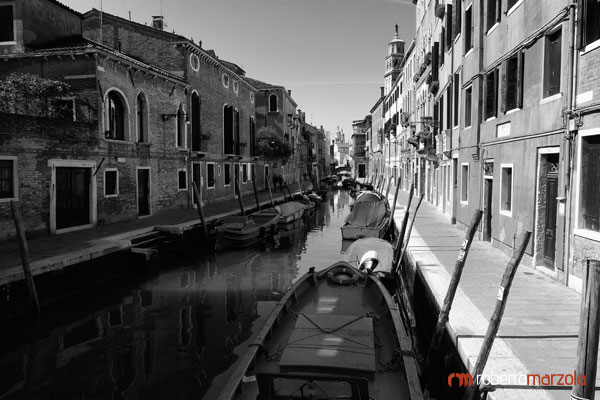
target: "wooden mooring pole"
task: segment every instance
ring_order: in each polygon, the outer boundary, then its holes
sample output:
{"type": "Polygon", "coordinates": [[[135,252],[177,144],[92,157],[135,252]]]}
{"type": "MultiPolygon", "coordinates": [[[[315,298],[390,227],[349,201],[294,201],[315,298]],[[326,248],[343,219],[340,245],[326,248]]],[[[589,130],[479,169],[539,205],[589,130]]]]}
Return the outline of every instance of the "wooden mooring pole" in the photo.
{"type": "Polygon", "coordinates": [[[399,243],[400,249],[399,255],[397,259],[394,259],[393,264],[398,272],[399,271],[402,260],[404,254],[408,246],[408,244],[417,213],[423,200],[424,194],[422,193],[419,198],[419,200],[415,209],[412,216],[411,223],[406,234],[406,239],[403,243],[399,243]]]}
{"type": "Polygon", "coordinates": [[[284,184],[289,196],[289,200],[291,201],[292,200],[292,196],[291,191],[286,181],[284,184]]]}
{"type": "Polygon", "coordinates": [[[194,192],[194,196],[196,203],[198,211],[199,217],[201,221],[203,233],[204,240],[208,239],[208,231],[202,206],[202,200],[201,195],[198,188],[196,184],[196,182],[192,181],[192,184],[194,192]]]}
{"type": "Polygon", "coordinates": [[[258,193],[256,185],[255,179],[252,180],[254,194],[257,208],[257,211],[259,211],[261,210],[258,193]]]}
{"type": "Polygon", "coordinates": [[[437,351],[444,333],[446,324],[448,320],[454,298],[470,248],[474,236],[482,216],[482,211],[477,209],[473,216],[468,230],[460,248],[452,277],[444,301],[442,308],[439,314],[438,319],[425,361],[425,369],[428,369],[431,364],[431,358],[437,351]]]}
{"type": "MultiPolygon", "coordinates": [[[[484,369],[500,325],[514,276],[524,253],[527,245],[531,236],[531,232],[527,231],[523,233],[520,244],[517,251],[511,258],[506,268],[497,297],[496,305],[491,319],[473,371],[471,372],[471,376],[475,378],[481,375],[484,369]]],[[[464,395],[463,400],[474,400],[479,388],[475,383],[467,388],[464,395]]]]}
{"type": "Polygon", "coordinates": [[[600,309],[599,305],[600,295],[600,260],[587,260],[587,271],[585,291],[582,297],[577,357],[576,377],[585,376],[585,383],[583,384],[578,380],[573,384],[571,395],[571,400],[593,400],[595,395],[595,385],[599,337],[600,309]]]}
{"type": "Polygon", "coordinates": [[[389,177],[388,180],[388,185],[386,190],[385,197],[387,199],[389,194],[390,188],[391,190],[392,177],[389,177]]]}
{"type": "MultiPolygon", "coordinates": [[[[414,185],[411,185],[408,198],[407,204],[403,218],[401,227],[399,231],[395,246],[394,247],[394,260],[397,259],[397,253],[402,244],[403,243],[407,225],[409,216],[410,208],[414,194],[414,189],[415,191],[414,185]]],[[[396,189],[396,193],[398,193],[400,185],[400,178],[398,178],[398,185],[396,189]]]]}
{"type": "Polygon", "coordinates": [[[18,240],[22,263],[22,267],[29,291],[31,297],[34,303],[37,315],[41,315],[41,311],[36,288],[31,271],[27,241],[19,210],[15,202],[11,200],[11,209],[13,217],[18,240]]]}
{"type": "Polygon", "coordinates": [[[239,182],[239,178],[236,178],[235,181],[235,187],[238,195],[238,199],[241,212],[242,216],[245,216],[245,211],[243,201],[242,194],[240,190],[239,182]]]}
{"type": "Polygon", "coordinates": [[[269,180],[269,176],[267,175],[265,175],[265,180],[269,193],[270,200],[271,206],[272,207],[274,207],[274,203],[272,193],[270,186],[269,180]]]}
{"type": "Polygon", "coordinates": [[[391,227],[394,221],[395,208],[399,192],[401,180],[401,178],[398,178],[398,182],[396,188],[393,203],[391,209],[391,215],[389,224],[388,228],[388,232],[391,227]]]}

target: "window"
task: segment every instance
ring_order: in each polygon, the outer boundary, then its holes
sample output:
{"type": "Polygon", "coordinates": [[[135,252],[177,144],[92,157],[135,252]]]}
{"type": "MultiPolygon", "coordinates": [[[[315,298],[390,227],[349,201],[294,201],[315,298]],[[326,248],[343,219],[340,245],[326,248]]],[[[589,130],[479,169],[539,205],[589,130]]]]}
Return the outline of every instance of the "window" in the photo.
{"type": "Polygon", "coordinates": [[[583,0],[581,10],[582,15],[581,16],[582,27],[581,32],[581,44],[585,46],[598,40],[600,40],[600,23],[597,22],[600,21],[600,2],[597,0],[583,0]]]}
{"type": "Polygon", "coordinates": [[[186,147],[186,126],[185,113],[183,109],[183,104],[180,105],[177,111],[177,128],[176,126],[177,134],[177,147],[184,148],[186,147]]]}
{"type": "Polygon", "coordinates": [[[598,182],[600,182],[600,135],[582,136],[581,141],[580,197],[579,212],[579,227],[583,229],[600,232],[600,190],[598,190],[598,182]]]}
{"type": "Polygon", "coordinates": [[[148,113],[146,100],[145,96],[142,92],[138,94],[136,103],[137,123],[137,142],[146,142],[148,138],[147,137],[147,127],[148,113]]]}
{"type": "Polygon", "coordinates": [[[199,57],[195,54],[191,54],[190,57],[190,64],[191,68],[195,71],[197,71],[199,70],[200,62],[199,57]]]}
{"type": "Polygon", "coordinates": [[[487,30],[489,31],[496,23],[500,21],[501,13],[501,0],[487,0],[487,30]]]}
{"type": "Polygon", "coordinates": [[[227,88],[229,87],[229,79],[228,75],[224,74],[222,76],[222,82],[224,87],[227,88]]]}
{"type": "Polygon", "coordinates": [[[233,113],[234,119],[234,148],[236,156],[241,154],[240,145],[240,114],[238,109],[236,108],[233,113]]]}
{"type": "Polygon", "coordinates": [[[470,127],[472,123],[471,121],[472,109],[472,86],[471,86],[466,89],[465,90],[465,127],[470,127]]]}
{"type": "Polygon", "coordinates": [[[453,8],[452,19],[453,19],[452,24],[454,31],[454,39],[456,39],[461,32],[461,28],[462,22],[461,20],[462,16],[462,0],[457,0],[452,3],[456,6],[453,8]]]}
{"type": "Polygon", "coordinates": [[[453,25],[452,27],[453,22],[454,22],[452,17],[453,15],[453,6],[451,5],[447,5],[446,8],[447,9],[446,14],[447,15],[446,20],[446,44],[447,50],[451,50],[454,38],[453,33],[453,25]]]}
{"type": "Polygon", "coordinates": [[[439,122],[440,130],[444,130],[446,126],[444,124],[444,96],[442,95],[439,100],[439,122]]]}
{"type": "Polygon", "coordinates": [[[250,156],[255,156],[256,154],[256,125],[254,116],[251,116],[249,120],[249,140],[250,152],[250,156]]]}
{"type": "Polygon", "coordinates": [[[545,41],[544,66],[544,80],[543,91],[544,89],[543,97],[548,97],[560,92],[561,57],[561,29],[555,32],[546,36],[545,41]]]}
{"type": "Polygon", "coordinates": [[[106,133],[106,138],[116,140],[125,140],[125,131],[126,115],[125,106],[121,96],[115,91],[109,91],[107,98],[108,122],[108,129],[106,133]]]}
{"type": "Polygon", "coordinates": [[[224,184],[225,186],[229,186],[231,183],[231,165],[229,164],[224,164],[224,184]]]}
{"type": "Polygon", "coordinates": [[[178,170],[178,190],[187,190],[187,170],[183,169],[179,169],[181,170],[178,170]]]}
{"type": "Polygon", "coordinates": [[[278,103],[277,95],[273,94],[272,93],[269,97],[269,112],[277,112],[278,110],[278,106],[277,101],[278,103]]]}
{"type": "Polygon", "coordinates": [[[509,10],[520,0],[507,0],[507,10],[509,10]]]}
{"type": "Polygon", "coordinates": [[[497,100],[498,90],[497,92],[498,84],[498,69],[496,68],[488,73],[485,77],[485,120],[497,116],[497,100]]]}
{"type": "Polygon", "coordinates": [[[14,42],[15,40],[14,26],[13,15],[13,5],[0,5],[0,42],[14,42]]]}
{"type": "Polygon", "coordinates": [[[247,164],[242,164],[242,182],[245,183],[248,181],[248,173],[247,164]]]}
{"type": "Polygon", "coordinates": [[[444,64],[445,46],[445,27],[442,27],[440,37],[440,44],[439,49],[440,47],[440,56],[439,54],[440,59],[439,64],[442,65],[444,64]]]}
{"type": "Polygon", "coordinates": [[[0,156],[0,201],[17,200],[18,198],[18,190],[17,157],[4,157],[0,156]]]}
{"type": "Polygon", "coordinates": [[[448,86],[446,94],[446,126],[448,129],[452,128],[453,121],[452,120],[452,113],[453,103],[452,105],[453,97],[453,89],[454,83],[450,83],[448,86]]]}
{"type": "Polygon", "coordinates": [[[454,96],[453,107],[453,127],[457,127],[459,123],[459,95],[460,89],[459,82],[460,78],[459,74],[454,74],[453,83],[454,96]]]}
{"type": "Polygon", "coordinates": [[[467,162],[466,164],[462,164],[461,169],[461,202],[463,203],[467,203],[468,201],[468,196],[469,174],[469,165],[467,162]]]}
{"type": "Polygon", "coordinates": [[[200,97],[197,92],[193,92],[191,98],[191,108],[190,110],[191,116],[190,120],[191,124],[191,146],[193,151],[203,151],[203,145],[201,135],[201,102],[200,97]]]}
{"type": "Polygon", "coordinates": [[[513,169],[512,165],[508,166],[501,164],[501,190],[500,207],[500,211],[505,213],[512,214],[512,203],[513,169]]]}
{"type": "Polygon", "coordinates": [[[264,178],[265,182],[268,182],[269,170],[269,165],[264,165],[264,178]]]}
{"type": "Polygon", "coordinates": [[[506,72],[504,86],[505,84],[505,94],[506,92],[505,102],[503,106],[504,110],[507,111],[522,107],[523,81],[523,59],[524,61],[523,53],[517,53],[508,59],[506,63],[506,72]]]}
{"type": "Polygon", "coordinates": [[[119,193],[118,174],[118,170],[114,169],[105,169],[104,174],[104,197],[113,197],[118,195],[119,193]]]}
{"type": "Polygon", "coordinates": [[[473,30],[474,28],[472,22],[472,4],[465,12],[465,54],[471,49],[473,48],[473,30]]]}
{"type": "Polygon", "coordinates": [[[234,120],[234,111],[232,106],[226,105],[225,104],[223,114],[223,126],[224,148],[223,153],[228,154],[234,154],[234,128],[233,124],[234,120]]]}
{"type": "Polygon", "coordinates": [[[207,163],[207,188],[214,188],[215,186],[215,168],[214,163],[207,163]]]}

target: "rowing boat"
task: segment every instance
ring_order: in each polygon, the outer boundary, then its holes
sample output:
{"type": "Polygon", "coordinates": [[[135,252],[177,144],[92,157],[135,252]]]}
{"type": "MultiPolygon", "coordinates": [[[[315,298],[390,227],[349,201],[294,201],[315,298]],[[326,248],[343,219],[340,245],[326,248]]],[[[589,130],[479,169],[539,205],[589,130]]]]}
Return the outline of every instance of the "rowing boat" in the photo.
{"type": "Polygon", "coordinates": [[[389,228],[391,212],[387,199],[375,192],[368,191],[360,194],[356,199],[353,205],[352,210],[346,219],[344,224],[341,228],[342,238],[346,240],[348,239],[353,240],[365,237],[370,237],[383,238],[386,234],[389,228]]]}
{"type": "Polygon", "coordinates": [[[230,216],[225,218],[221,224],[216,227],[217,237],[214,249],[218,251],[231,248],[244,248],[260,242],[275,233],[280,214],[278,210],[274,209],[266,209],[251,214],[247,216],[230,216]]]}
{"type": "Polygon", "coordinates": [[[237,362],[218,400],[315,399],[382,399],[419,400],[423,399],[412,342],[402,322],[398,308],[381,282],[374,274],[363,273],[346,261],[339,261],[319,272],[313,267],[292,286],[278,303],[254,341],[237,362]]]}

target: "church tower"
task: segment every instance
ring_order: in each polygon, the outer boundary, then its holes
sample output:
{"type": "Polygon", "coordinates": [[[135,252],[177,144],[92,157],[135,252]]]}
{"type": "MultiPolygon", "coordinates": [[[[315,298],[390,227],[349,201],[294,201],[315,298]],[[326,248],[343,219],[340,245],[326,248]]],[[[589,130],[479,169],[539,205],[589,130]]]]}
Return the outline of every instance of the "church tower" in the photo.
{"type": "Polygon", "coordinates": [[[393,83],[401,73],[401,63],[404,56],[405,42],[398,38],[398,26],[396,23],[395,28],[395,37],[388,45],[388,53],[386,58],[385,79],[385,95],[387,95],[391,90],[393,83]]]}

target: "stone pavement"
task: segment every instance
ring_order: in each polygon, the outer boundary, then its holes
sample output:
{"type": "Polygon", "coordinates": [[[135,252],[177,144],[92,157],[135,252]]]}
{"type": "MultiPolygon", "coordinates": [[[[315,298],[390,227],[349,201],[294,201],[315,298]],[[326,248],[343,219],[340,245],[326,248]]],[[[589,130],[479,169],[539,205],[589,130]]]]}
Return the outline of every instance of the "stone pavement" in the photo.
{"type": "MultiPolygon", "coordinates": [[[[28,238],[28,245],[32,275],[38,275],[46,272],[59,270],[65,267],[90,260],[113,252],[127,249],[131,247],[131,238],[153,231],[157,228],[181,234],[186,230],[201,227],[197,209],[173,209],[159,212],[151,216],[128,221],[109,224],[61,234],[32,238],[28,238]]],[[[24,279],[18,242],[0,243],[0,285],[24,279]]],[[[206,220],[210,222],[225,216],[239,213],[239,203],[237,199],[232,199],[227,201],[207,204],[203,208],[206,220]]],[[[256,207],[255,194],[243,195],[244,209],[249,210],[256,207]]],[[[262,207],[270,202],[268,191],[260,191],[259,196],[259,201],[262,207]]],[[[281,202],[285,196],[278,190],[272,193],[274,201],[281,202]]],[[[298,192],[298,185],[294,184],[289,186],[292,193],[298,192]]]]}
{"type": "MultiPolygon", "coordinates": [[[[501,324],[483,375],[572,374],[576,366],[576,355],[581,295],[560,283],[529,267],[520,264],[514,278],[501,324]]],[[[463,362],[470,372],[473,368],[494,309],[501,280],[510,257],[502,251],[493,247],[487,242],[479,241],[476,236],[470,250],[446,328],[463,362]]],[[[424,201],[416,218],[409,244],[408,255],[410,267],[409,276],[414,276],[415,266],[426,281],[425,285],[437,301],[441,309],[465,232],[458,229],[432,205],[424,201]]],[[[489,394],[489,399],[532,400],[548,400],[569,399],[571,387],[565,390],[520,386],[518,381],[512,381],[517,385],[509,388],[499,388],[489,394]]],[[[407,202],[408,193],[401,190],[394,217],[398,225],[402,220],[407,202]]],[[[416,206],[416,197],[411,208],[416,206]]],[[[600,382],[597,377],[596,388],[600,382]]]]}

